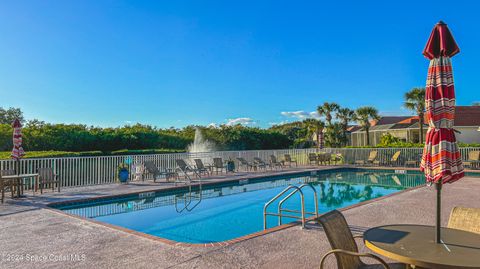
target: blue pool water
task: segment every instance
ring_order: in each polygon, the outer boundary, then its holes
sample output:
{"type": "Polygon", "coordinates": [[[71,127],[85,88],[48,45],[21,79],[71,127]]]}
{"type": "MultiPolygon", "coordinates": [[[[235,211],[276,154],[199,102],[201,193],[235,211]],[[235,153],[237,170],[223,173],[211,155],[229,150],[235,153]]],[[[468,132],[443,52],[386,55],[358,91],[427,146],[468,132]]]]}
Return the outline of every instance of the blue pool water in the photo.
{"type": "MultiPolygon", "coordinates": [[[[309,182],[316,190],[318,195],[319,214],[334,209],[344,207],[400,191],[404,189],[424,184],[424,176],[418,172],[408,171],[351,169],[339,169],[318,172],[314,176],[309,172],[299,174],[247,180],[236,182],[211,185],[189,191],[188,189],[138,194],[112,199],[104,199],[92,202],[63,204],[55,207],[66,212],[168,239],[181,242],[196,243],[204,243],[225,241],[263,230],[263,206],[272,198],[289,185],[298,185],[309,182]]],[[[313,190],[304,187],[306,211],[314,211],[313,190]]],[[[295,195],[282,206],[289,209],[300,209],[299,195],[295,195]]],[[[268,227],[278,226],[278,217],[268,215],[267,220],[268,227]]],[[[269,212],[276,212],[278,201],[269,206],[269,212]]],[[[296,220],[292,218],[282,218],[283,224],[296,220]]]]}

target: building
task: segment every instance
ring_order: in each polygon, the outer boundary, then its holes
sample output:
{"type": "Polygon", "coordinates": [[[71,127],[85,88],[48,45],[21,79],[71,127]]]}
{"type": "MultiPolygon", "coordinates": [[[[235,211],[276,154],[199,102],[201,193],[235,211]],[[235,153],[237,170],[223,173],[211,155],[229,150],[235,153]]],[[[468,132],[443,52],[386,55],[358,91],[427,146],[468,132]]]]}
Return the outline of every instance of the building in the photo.
{"type": "MultiPolygon", "coordinates": [[[[406,142],[419,143],[419,123],[418,116],[386,116],[377,121],[373,121],[369,132],[370,136],[370,144],[374,146],[380,143],[381,138],[384,134],[388,133],[406,142]]],[[[454,124],[454,129],[458,131],[456,135],[458,141],[462,143],[480,143],[480,106],[457,106],[456,111],[454,124]]],[[[350,136],[349,144],[352,146],[366,146],[366,133],[360,126],[353,126],[349,128],[350,136]]],[[[429,125],[424,125],[424,132],[426,133],[429,125]]]]}

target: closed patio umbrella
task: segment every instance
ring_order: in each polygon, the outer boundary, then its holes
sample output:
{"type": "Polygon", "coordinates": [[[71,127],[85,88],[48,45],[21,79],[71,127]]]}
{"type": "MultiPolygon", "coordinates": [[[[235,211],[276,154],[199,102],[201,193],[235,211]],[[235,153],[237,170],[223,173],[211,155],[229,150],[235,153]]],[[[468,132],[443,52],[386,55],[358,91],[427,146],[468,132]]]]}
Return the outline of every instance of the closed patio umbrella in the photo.
{"type": "Polygon", "coordinates": [[[12,124],[13,130],[13,147],[11,155],[12,159],[19,161],[25,154],[22,145],[22,126],[19,120],[17,119],[16,118],[12,124]]]}
{"type": "Polygon", "coordinates": [[[426,85],[425,101],[426,109],[426,117],[429,127],[426,135],[426,139],[420,168],[424,172],[427,182],[435,185],[437,192],[436,233],[436,242],[441,243],[440,230],[441,190],[443,184],[455,182],[464,176],[463,166],[459,149],[457,145],[454,131],[455,97],[452,68],[450,59],[460,51],[451,33],[446,24],[441,21],[434,26],[434,28],[423,52],[424,56],[430,60],[426,85]]]}

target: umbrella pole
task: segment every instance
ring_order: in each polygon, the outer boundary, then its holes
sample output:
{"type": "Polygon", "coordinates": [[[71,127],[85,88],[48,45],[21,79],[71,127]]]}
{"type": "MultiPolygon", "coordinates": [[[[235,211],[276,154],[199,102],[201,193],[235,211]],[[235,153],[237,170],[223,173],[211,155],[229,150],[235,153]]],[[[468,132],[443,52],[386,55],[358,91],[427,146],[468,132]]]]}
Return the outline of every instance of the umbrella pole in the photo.
{"type": "Polygon", "coordinates": [[[441,243],[441,197],[442,183],[440,182],[436,182],[435,185],[437,199],[436,206],[436,222],[435,237],[436,243],[441,243]]]}

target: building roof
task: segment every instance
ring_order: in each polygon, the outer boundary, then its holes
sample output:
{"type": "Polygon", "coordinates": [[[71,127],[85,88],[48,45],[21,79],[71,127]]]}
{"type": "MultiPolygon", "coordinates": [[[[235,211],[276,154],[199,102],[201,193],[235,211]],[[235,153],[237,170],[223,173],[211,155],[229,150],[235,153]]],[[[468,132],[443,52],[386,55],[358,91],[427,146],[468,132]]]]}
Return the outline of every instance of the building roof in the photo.
{"type": "Polygon", "coordinates": [[[385,117],[381,117],[378,121],[371,122],[373,123],[372,126],[378,125],[393,124],[406,120],[412,117],[413,116],[383,116],[385,117]]]}
{"type": "Polygon", "coordinates": [[[480,126],[480,106],[456,106],[455,113],[455,118],[454,125],[457,126],[480,126]]]}

